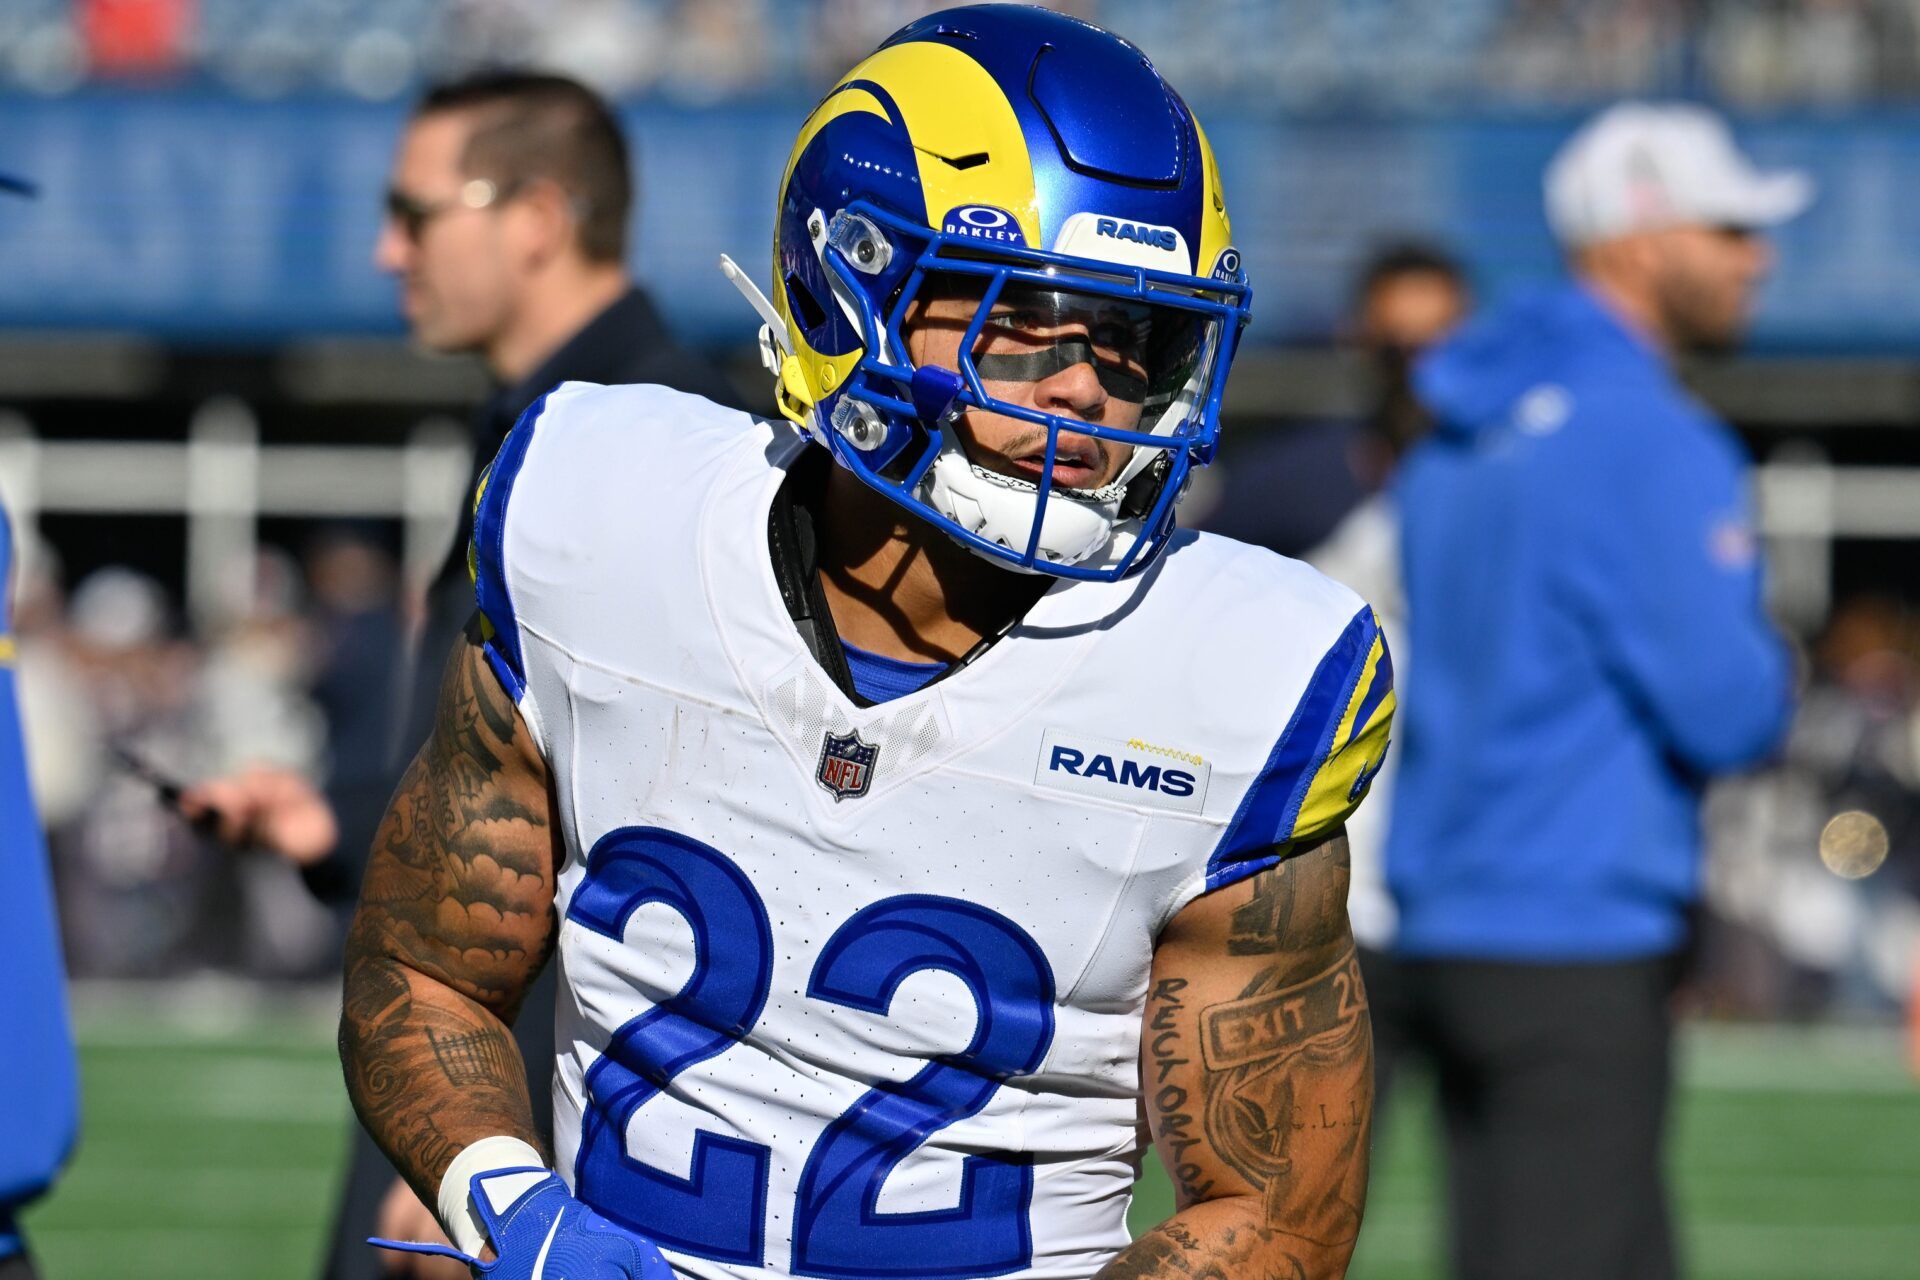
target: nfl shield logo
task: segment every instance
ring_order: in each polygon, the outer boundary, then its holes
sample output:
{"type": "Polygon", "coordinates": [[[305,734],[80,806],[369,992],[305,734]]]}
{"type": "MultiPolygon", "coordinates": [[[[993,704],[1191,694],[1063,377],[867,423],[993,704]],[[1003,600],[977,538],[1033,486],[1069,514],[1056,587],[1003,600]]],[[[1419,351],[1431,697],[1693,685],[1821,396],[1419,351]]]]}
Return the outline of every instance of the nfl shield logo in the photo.
{"type": "Polygon", "coordinates": [[[839,801],[864,795],[869,789],[878,752],[877,746],[867,745],[855,731],[842,736],[828,733],[825,737],[816,780],[839,801]]]}

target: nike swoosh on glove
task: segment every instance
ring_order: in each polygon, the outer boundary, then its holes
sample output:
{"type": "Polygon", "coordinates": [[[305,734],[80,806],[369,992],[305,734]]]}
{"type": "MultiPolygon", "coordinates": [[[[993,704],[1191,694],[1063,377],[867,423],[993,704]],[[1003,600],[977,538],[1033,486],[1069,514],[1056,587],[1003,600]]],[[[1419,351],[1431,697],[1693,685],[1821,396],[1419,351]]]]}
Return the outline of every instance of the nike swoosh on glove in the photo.
{"type": "Polygon", "coordinates": [[[651,1240],[606,1219],[572,1196],[560,1178],[547,1169],[510,1167],[474,1176],[469,1188],[497,1257],[487,1263],[448,1246],[372,1238],[369,1244],[398,1251],[452,1257],[467,1264],[475,1276],[491,1280],[674,1280],[674,1273],[651,1240]],[[496,1204],[504,1192],[514,1197],[501,1208],[496,1204]]]}

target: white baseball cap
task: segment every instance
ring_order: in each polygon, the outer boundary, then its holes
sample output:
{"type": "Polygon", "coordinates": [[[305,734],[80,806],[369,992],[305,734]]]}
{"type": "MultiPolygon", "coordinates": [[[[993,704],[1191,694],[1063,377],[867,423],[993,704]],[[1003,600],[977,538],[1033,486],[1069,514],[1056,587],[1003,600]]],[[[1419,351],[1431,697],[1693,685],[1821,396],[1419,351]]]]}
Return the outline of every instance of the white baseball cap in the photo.
{"type": "Polygon", "coordinates": [[[1544,181],[1547,218],[1560,244],[1570,249],[1637,232],[1688,224],[1758,229],[1783,223],[1804,210],[1814,197],[1813,183],[1802,171],[1760,171],[1739,151],[1723,118],[1699,105],[1628,102],[1611,107],[1583,125],[1549,162],[1544,181]]]}

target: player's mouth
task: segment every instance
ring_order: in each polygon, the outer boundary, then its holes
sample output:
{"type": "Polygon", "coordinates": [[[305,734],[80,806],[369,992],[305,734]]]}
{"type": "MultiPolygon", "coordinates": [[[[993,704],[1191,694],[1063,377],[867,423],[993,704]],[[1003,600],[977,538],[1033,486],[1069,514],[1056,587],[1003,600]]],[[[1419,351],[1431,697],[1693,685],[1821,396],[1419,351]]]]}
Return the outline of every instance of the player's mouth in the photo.
{"type": "Polygon", "coordinates": [[[1058,438],[1051,474],[1045,469],[1046,449],[1044,439],[1037,446],[1010,459],[1016,476],[1037,483],[1049,483],[1052,487],[1084,490],[1097,488],[1105,472],[1104,458],[1099,444],[1090,437],[1063,435],[1058,438]]]}

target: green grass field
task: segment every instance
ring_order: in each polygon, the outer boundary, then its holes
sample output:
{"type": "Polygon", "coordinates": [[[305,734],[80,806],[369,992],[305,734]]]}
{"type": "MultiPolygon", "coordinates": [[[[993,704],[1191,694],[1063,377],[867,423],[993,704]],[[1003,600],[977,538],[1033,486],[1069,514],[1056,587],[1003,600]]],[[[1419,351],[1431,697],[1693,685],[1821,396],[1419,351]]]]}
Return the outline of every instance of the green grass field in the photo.
{"type": "MultiPolygon", "coordinates": [[[[332,1015],[308,999],[273,1005],[249,990],[217,988],[159,1006],[137,993],[88,993],[76,1011],[83,1060],[86,1124],[83,1146],[55,1196],[26,1219],[49,1280],[143,1277],[147,1280],[301,1280],[315,1273],[348,1115],[331,1046],[332,1015]]],[[[1686,1035],[1676,1149],[1677,1186],[1689,1274],[1699,1280],[1920,1280],[1920,1090],[1903,1068],[1898,1037],[1886,1032],[1695,1027],[1686,1035]]],[[[1424,1099],[1410,1088],[1389,1119],[1354,1275],[1357,1280],[1421,1280],[1440,1276],[1437,1214],[1424,1099]]],[[[1142,1184],[1135,1224],[1155,1221],[1168,1210],[1166,1183],[1156,1175],[1142,1184]]]]}

